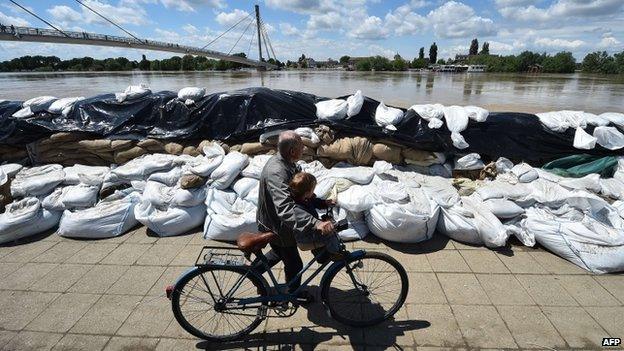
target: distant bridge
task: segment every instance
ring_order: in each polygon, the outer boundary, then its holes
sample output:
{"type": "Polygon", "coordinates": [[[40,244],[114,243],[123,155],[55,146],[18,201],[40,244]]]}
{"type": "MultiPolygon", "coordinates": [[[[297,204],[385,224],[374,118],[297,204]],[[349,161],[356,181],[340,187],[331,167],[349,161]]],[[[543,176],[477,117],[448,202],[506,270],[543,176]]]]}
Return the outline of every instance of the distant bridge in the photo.
{"type": "Polygon", "coordinates": [[[222,52],[165,42],[149,40],[144,40],[127,37],[122,37],[92,33],[64,31],[62,33],[56,30],[28,27],[6,27],[4,31],[0,31],[0,40],[7,41],[38,42],[103,46],[142,49],[169,52],[202,56],[234,62],[256,67],[262,67],[268,69],[273,69],[277,67],[269,63],[228,54],[222,52]]]}

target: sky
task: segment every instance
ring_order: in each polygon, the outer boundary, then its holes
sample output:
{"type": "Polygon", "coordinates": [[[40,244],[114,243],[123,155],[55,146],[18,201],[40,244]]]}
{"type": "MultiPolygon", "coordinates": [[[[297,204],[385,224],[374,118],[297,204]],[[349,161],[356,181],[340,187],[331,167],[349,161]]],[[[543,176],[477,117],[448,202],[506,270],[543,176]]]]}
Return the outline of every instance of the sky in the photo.
{"type": "MultiPolygon", "coordinates": [[[[302,54],[317,60],[336,59],[344,55],[355,56],[381,55],[391,58],[397,53],[409,60],[418,55],[419,47],[425,47],[425,57],[432,42],[438,44],[438,58],[448,58],[458,54],[466,54],[473,38],[490,43],[490,54],[516,54],[526,50],[550,53],[569,51],[580,61],[587,53],[595,51],[620,52],[624,50],[624,0],[390,0],[263,0],[258,2],[262,19],[277,58],[282,61],[295,60],[302,54]]],[[[259,57],[252,24],[254,2],[234,0],[81,0],[87,5],[97,10],[138,37],[201,47],[209,43],[237,22],[243,21],[207,48],[224,52],[245,52],[252,58],[259,57]]],[[[126,35],[73,0],[15,0],[62,29],[116,35],[126,35]]],[[[30,43],[0,42],[0,61],[27,55],[54,55],[64,59],[87,56],[98,58],[123,56],[132,59],[140,59],[143,53],[150,59],[163,59],[174,54],[133,49],[70,45],[30,43]]],[[[43,28],[47,26],[6,0],[0,0],[0,23],[43,28]]]]}

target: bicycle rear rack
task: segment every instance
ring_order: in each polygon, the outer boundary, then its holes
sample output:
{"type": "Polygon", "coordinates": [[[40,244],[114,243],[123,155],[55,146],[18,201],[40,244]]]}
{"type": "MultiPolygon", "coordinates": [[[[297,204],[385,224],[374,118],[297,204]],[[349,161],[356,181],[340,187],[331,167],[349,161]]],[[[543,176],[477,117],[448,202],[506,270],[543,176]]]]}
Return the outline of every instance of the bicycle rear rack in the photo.
{"type": "Polygon", "coordinates": [[[215,265],[228,266],[246,266],[247,261],[243,253],[235,247],[204,246],[196,260],[195,266],[215,265]]]}

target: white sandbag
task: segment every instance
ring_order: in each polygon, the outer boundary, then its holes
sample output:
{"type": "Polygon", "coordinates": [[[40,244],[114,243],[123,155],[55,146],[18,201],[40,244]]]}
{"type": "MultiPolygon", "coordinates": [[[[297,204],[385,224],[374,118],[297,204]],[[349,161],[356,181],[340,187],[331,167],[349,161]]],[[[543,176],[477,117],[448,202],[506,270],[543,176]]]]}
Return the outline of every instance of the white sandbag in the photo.
{"type": "Polygon", "coordinates": [[[194,207],[205,202],[206,194],[206,189],[203,187],[188,189],[183,189],[176,186],[172,189],[174,189],[173,197],[170,206],[181,207],[194,207]]]}
{"type": "Polygon", "coordinates": [[[222,163],[212,172],[208,181],[209,186],[218,189],[224,189],[230,186],[232,182],[249,163],[249,158],[247,155],[234,151],[226,155],[223,159],[222,163]]]}
{"type": "Polygon", "coordinates": [[[148,177],[148,181],[152,181],[161,183],[167,186],[171,187],[177,184],[183,174],[183,171],[181,167],[175,167],[170,170],[165,172],[157,172],[153,173],[148,177]]]}
{"type": "Polygon", "coordinates": [[[481,238],[474,222],[474,214],[469,210],[465,208],[460,204],[457,204],[447,208],[441,208],[437,225],[437,229],[439,232],[456,241],[476,245],[483,245],[483,241],[481,238]]]}
{"type": "Polygon", "coordinates": [[[365,238],[370,232],[367,225],[366,220],[364,213],[360,212],[352,212],[338,207],[334,207],[333,212],[334,219],[337,221],[343,220],[343,219],[347,220],[348,225],[346,229],[339,232],[338,234],[340,238],[344,241],[348,241],[361,240],[365,238]]]}
{"type": "Polygon", "coordinates": [[[147,181],[144,189],[142,192],[142,200],[149,202],[155,206],[160,207],[165,207],[169,206],[176,207],[193,207],[205,202],[206,194],[204,187],[189,189],[183,189],[178,186],[169,187],[159,182],[151,181],[147,181]]]}
{"type": "Polygon", "coordinates": [[[452,180],[435,176],[424,176],[420,179],[421,189],[441,207],[450,207],[460,201],[460,197],[456,188],[452,184],[452,180]]]}
{"type": "Polygon", "coordinates": [[[364,100],[361,90],[357,90],[355,94],[348,97],[346,101],[347,101],[347,115],[348,117],[352,117],[358,114],[360,111],[362,107],[364,100]]]}
{"type": "Polygon", "coordinates": [[[138,193],[135,192],[109,200],[107,199],[99,202],[93,207],[72,211],[68,210],[64,211],[60,221],[57,233],[62,236],[66,237],[95,239],[115,237],[124,234],[138,224],[134,214],[135,205],[140,201],[140,197],[138,193]]]}
{"type": "Polygon", "coordinates": [[[301,138],[305,138],[310,139],[310,141],[314,144],[318,144],[320,143],[320,139],[313,129],[309,127],[301,127],[294,130],[296,134],[298,134],[301,138]]]}
{"type": "Polygon", "coordinates": [[[97,201],[99,191],[99,187],[81,184],[56,188],[52,193],[43,198],[42,203],[42,207],[51,211],[62,211],[68,209],[84,208],[93,206],[97,201]]]}
{"type": "Polygon", "coordinates": [[[599,193],[601,191],[600,176],[599,174],[589,174],[585,176],[580,178],[565,178],[561,180],[558,184],[564,187],[569,189],[580,190],[587,190],[595,193],[599,193]]]}
{"type": "Polygon", "coordinates": [[[608,178],[599,180],[601,189],[600,192],[602,195],[607,197],[620,200],[624,200],[624,182],[618,179],[614,178],[608,178]]]}
{"type": "Polygon", "coordinates": [[[238,198],[233,204],[229,213],[224,214],[214,213],[209,210],[204,225],[204,239],[220,240],[233,241],[243,232],[256,232],[258,228],[256,221],[256,207],[251,203],[245,200],[238,198]]]}
{"type": "Polygon", "coordinates": [[[406,203],[380,203],[375,205],[366,214],[366,220],[370,231],[380,238],[394,242],[409,243],[415,243],[430,239],[434,233],[439,213],[439,206],[432,201],[431,202],[421,189],[412,189],[410,197],[411,201],[406,203]]]}
{"type": "MultiPolygon", "coordinates": [[[[483,201],[497,198],[501,199],[504,198],[516,201],[521,201],[533,196],[533,189],[527,184],[522,183],[518,184],[512,184],[497,179],[493,181],[483,183],[481,187],[477,188],[476,192],[483,201]]],[[[534,183],[538,183],[539,181],[534,182],[534,183]]],[[[531,186],[533,186],[533,182],[531,186]]]]}
{"type": "Polygon", "coordinates": [[[250,159],[249,165],[241,171],[241,176],[249,178],[260,179],[261,173],[268,160],[273,156],[269,155],[257,155],[250,159]]]}
{"type": "Polygon", "coordinates": [[[63,182],[65,174],[64,174],[62,166],[57,164],[50,164],[48,165],[29,168],[23,168],[16,174],[14,179],[11,184],[11,193],[14,198],[30,196],[36,196],[50,193],[56,186],[63,182]]]}
{"type": "Polygon", "coordinates": [[[332,99],[330,100],[321,101],[315,104],[316,108],[316,117],[321,120],[325,119],[328,120],[338,120],[346,118],[348,108],[347,101],[339,99],[332,99]]]}
{"type": "Polygon", "coordinates": [[[163,154],[147,154],[134,159],[118,167],[111,170],[112,173],[124,180],[145,180],[151,174],[160,171],[167,171],[176,166],[177,157],[175,155],[163,154]]]}
{"type": "Polygon", "coordinates": [[[621,127],[619,128],[624,128],[624,113],[607,112],[599,115],[599,117],[605,119],[609,121],[616,126],[621,127]]]}
{"type": "Polygon", "coordinates": [[[22,165],[15,163],[10,163],[8,164],[0,165],[0,170],[5,173],[8,178],[13,178],[23,167],[22,165]]]}
{"type": "Polygon", "coordinates": [[[535,235],[536,241],[549,250],[561,257],[581,267],[594,273],[599,273],[619,272],[624,270],[624,228],[615,228],[602,216],[595,216],[571,209],[566,214],[559,210],[556,214],[547,208],[532,208],[527,211],[527,218],[523,225],[535,235]]]}
{"type": "Polygon", "coordinates": [[[541,113],[536,114],[542,124],[551,130],[558,132],[563,132],[569,128],[577,128],[579,127],[584,128],[587,126],[587,122],[585,114],[583,111],[575,111],[563,110],[561,111],[557,111],[541,113]]]}
{"type": "Polygon", "coordinates": [[[508,159],[504,157],[499,157],[497,161],[495,163],[496,169],[498,173],[506,173],[510,171],[514,167],[513,162],[512,162],[508,159]]]}
{"type": "Polygon", "coordinates": [[[123,102],[129,100],[134,100],[151,94],[151,91],[146,84],[141,83],[140,85],[132,85],[127,87],[123,93],[116,93],[115,95],[118,102],[123,102]]]}
{"type": "Polygon", "coordinates": [[[208,177],[222,162],[225,155],[225,151],[220,145],[216,143],[211,144],[206,146],[202,150],[204,154],[203,158],[197,157],[200,161],[193,164],[189,167],[189,171],[194,174],[204,177],[208,177]]]}
{"type": "Polygon", "coordinates": [[[136,220],[150,229],[159,236],[164,237],[178,235],[184,233],[201,225],[204,221],[206,214],[206,207],[203,203],[193,207],[170,207],[158,208],[147,201],[143,201],[135,206],[134,211],[136,220]]]}
{"type": "Polygon", "coordinates": [[[623,182],[624,182],[624,156],[620,156],[619,158],[618,156],[618,164],[614,173],[613,178],[617,179],[623,182]]]}
{"type": "Polygon", "coordinates": [[[485,246],[492,248],[505,246],[509,235],[505,226],[500,221],[476,195],[471,197],[466,197],[462,199],[465,208],[471,211],[474,215],[474,224],[485,246]]]}
{"type": "Polygon", "coordinates": [[[405,185],[395,181],[387,180],[383,180],[371,184],[374,186],[373,190],[380,200],[387,203],[394,202],[404,202],[409,201],[409,195],[405,185]]]}
{"type": "Polygon", "coordinates": [[[68,97],[66,98],[62,98],[55,101],[47,108],[47,111],[53,114],[62,114],[67,117],[67,112],[69,112],[75,103],[85,99],[84,97],[68,97]]]}
{"type": "Polygon", "coordinates": [[[589,150],[594,148],[597,141],[597,138],[589,134],[583,130],[583,128],[578,127],[576,129],[573,144],[574,148],[581,149],[589,150]]]}
{"type": "Polygon", "coordinates": [[[337,198],[337,205],[340,207],[352,212],[361,212],[370,210],[374,205],[381,202],[381,199],[376,191],[376,187],[373,185],[354,185],[342,192],[338,193],[337,198]]]}
{"type": "Polygon", "coordinates": [[[468,115],[469,119],[471,119],[477,122],[482,122],[486,121],[489,114],[489,111],[480,107],[474,106],[464,106],[464,109],[468,115]]]}
{"type": "Polygon", "coordinates": [[[381,101],[377,107],[375,113],[375,121],[377,125],[386,128],[386,129],[395,131],[397,126],[402,120],[404,115],[403,111],[397,108],[388,107],[381,101]]]}
{"type": "Polygon", "coordinates": [[[508,219],[516,217],[523,214],[525,211],[524,209],[513,202],[509,200],[503,199],[491,199],[483,202],[489,210],[497,217],[503,219],[508,219]]]}
{"type": "Polygon", "coordinates": [[[431,129],[438,129],[442,127],[444,123],[443,122],[442,120],[434,118],[430,119],[427,126],[431,129]]]}
{"type": "Polygon", "coordinates": [[[20,119],[32,117],[34,114],[29,106],[25,107],[23,107],[23,108],[13,113],[12,116],[14,118],[20,119]]]}
{"type": "Polygon", "coordinates": [[[539,178],[539,174],[536,169],[525,163],[520,163],[511,168],[511,173],[515,175],[521,183],[529,183],[539,178]]]}
{"type": "Polygon", "coordinates": [[[455,170],[472,170],[483,169],[485,166],[478,153],[472,153],[456,159],[455,164],[455,170]]]}
{"type": "Polygon", "coordinates": [[[619,200],[612,203],[613,208],[616,209],[616,210],[620,216],[621,217],[624,219],[624,202],[623,200],[619,200]]]}
{"type": "Polygon", "coordinates": [[[317,184],[314,190],[315,196],[321,199],[328,199],[331,195],[332,190],[336,183],[336,178],[332,177],[325,178],[317,179],[317,184]]]}
{"type": "Polygon", "coordinates": [[[257,179],[244,177],[240,178],[233,183],[231,187],[236,193],[240,198],[245,198],[254,188],[259,186],[259,182],[257,179]]]}
{"type": "Polygon", "coordinates": [[[441,121],[444,117],[444,106],[440,104],[424,104],[422,105],[413,105],[409,108],[419,115],[419,116],[427,121],[431,122],[431,120],[436,120],[441,121]]]}
{"type": "MultiPolygon", "coordinates": [[[[530,195],[526,196],[523,202],[528,204],[532,202],[537,202],[541,204],[555,208],[558,207],[566,201],[572,194],[572,192],[558,184],[546,180],[538,179],[530,183],[530,187],[531,191],[530,195]]],[[[519,205],[524,206],[516,201],[519,205]]]]}
{"type": "Polygon", "coordinates": [[[587,125],[600,126],[606,126],[610,124],[610,121],[604,117],[598,116],[594,114],[585,112],[584,114],[587,125]]]}
{"type": "Polygon", "coordinates": [[[50,229],[56,226],[59,222],[62,213],[58,211],[49,211],[42,208],[40,200],[33,197],[28,197],[7,205],[4,213],[0,214],[0,244],[9,242],[34,235],[50,229]]]}
{"type": "Polygon", "coordinates": [[[617,128],[613,127],[606,127],[596,127],[594,130],[593,135],[597,140],[598,145],[610,150],[616,150],[620,149],[624,147],[624,135],[617,128]]]}
{"type": "Polygon", "coordinates": [[[259,142],[262,144],[266,144],[270,138],[278,137],[283,131],[286,131],[286,129],[277,129],[275,130],[271,130],[264,133],[260,134],[259,138],[259,142]]]}
{"type": "Polygon", "coordinates": [[[459,106],[450,106],[444,108],[444,114],[446,122],[447,127],[451,133],[451,139],[455,147],[459,149],[464,149],[469,146],[463,137],[460,133],[466,129],[468,125],[469,119],[468,113],[463,107],[459,106]]]}
{"type": "Polygon", "coordinates": [[[204,97],[204,96],[206,92],[205,88],[193,87],[187,87],[180,89],[178,93],[178,99],[184,101],[188,100],[197,101],[204,97]]]}
{"type": "Polygon", "coordinates": [[[57,100],[57,98],[52,96],[42,96],[33,98],[27,100],[23,103],[23,107],[30,107],[31,113],[35,113],[47,110],[51,105],[51,104],[57,100]]]}
{"type": "Polygon", "coordinates": [[[372,180],[375,174],[374,170],[370,167],[358,166],[347,166],[337,165],[330,169],[326,176],[327,177],[339,178],[343,178],[351,181],[357,184],[369,184],[372,180]]]}
{"type": "Polygon", "coordinates": [[[103,166],[91,166],[76,164],[76,165],[68,167],[63,168],[65,175],[63,184],[74,185],[81,183],[81,176],[91,177],[100,179],[99,183],[102,184],[107,173],[110,172],[110,168],[103,166]]]}
{"type": "Polygon", "coordinates": [[[213,213],[222,214],[226,214],[230,213],[233,205],[238,197],[234,191],[230,190],[220,190],[212,188],[208,188],[206,191],[206,195],[205,204],[207,207],[208,212],[213,213]]]}

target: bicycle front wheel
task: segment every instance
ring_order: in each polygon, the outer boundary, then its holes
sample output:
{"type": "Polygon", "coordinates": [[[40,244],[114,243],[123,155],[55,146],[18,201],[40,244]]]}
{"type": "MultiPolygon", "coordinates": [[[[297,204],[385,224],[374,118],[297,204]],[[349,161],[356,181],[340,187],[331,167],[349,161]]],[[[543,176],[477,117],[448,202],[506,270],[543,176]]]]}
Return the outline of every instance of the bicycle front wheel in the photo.
{"type": "Polygon", "coordinates": [[[392,317],[401,307],[405,301],[408,291],[408,279],[406,271],[398,261],[386,254],[375,252],[366,252],[363,257],[356,259],[349,259],[338,269],[330,273],[321,289],[321,295],[323,302],[328,308],[332,317],[343,324],[360,327],[365,327],[378,324],[392,317]]]}
{"type": "Polygon", "coordinates": [[[181,278],[175,286],[171,296],[173,313],[177,321],[186,331],[199,338],[211,341],[227,341],[239,338],[253,331],[261,322],[266,312],[266,303],[242,304],[242,300],[266,295],[266,288],[259,278],[243,269],[235,267],[216,267],[206,266],[194,269],[181,278]]]}

